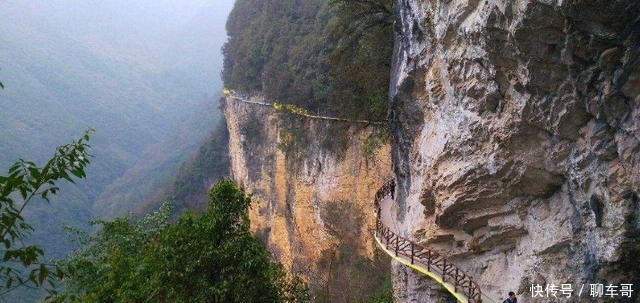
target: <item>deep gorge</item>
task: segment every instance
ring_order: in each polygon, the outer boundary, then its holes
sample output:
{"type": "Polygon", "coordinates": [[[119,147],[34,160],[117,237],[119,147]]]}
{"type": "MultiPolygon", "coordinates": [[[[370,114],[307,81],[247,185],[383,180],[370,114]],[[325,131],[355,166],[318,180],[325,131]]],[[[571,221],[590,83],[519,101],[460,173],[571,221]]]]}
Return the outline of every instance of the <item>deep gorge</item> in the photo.
{"type": "MultiPolygon", "coordinates": [[[[328,126],[324,122],[300,120],[296,126],[308,134],[304,146],[289,154],[278,147],[289,138],[280,131],[286,126],[273,110],[227,100],[223,109],[229,125],[232,177],[263,203],[251,212],[254,231],[262,235],[277,259],[293,272],[321,270],[322,252],[335,243],[326,217],[326,205],[333,201],[352,201],[364,214],[365,223],[357,237],[364,255],[374,255],[371,231],[373,194],[389,177],[398,183],[394,201],[400,210],[396,218],[404,236],[444,254],[476,279],[488,297],[499,303],[510,290],[528,302],[547,302],[549,298],[532,298],[531,286],[569,284],[575,289],[591,283],[610,285],[632,284],[632,296],[615,298],[620,302],[638,301],[640,241],[640,112],[640,4],[634,1],[441,1],[398,0],[394,2],[394,47],[391,65],[388,120],[391,133],[389,140],[370,157],[360,153],[368,131],[348,129],[348,147],[341,157],[322,148],[321,139],[327,135],[328,126]],[[262,130],[258,136],[246,136],[247,121],[260,121],[253,128],[262,130]]],[[[397,302],[447,302],[452,299],[439,285],[399,264],[392,261],[393,292],[397,302]]],[[[565,302],[598,302],[598,298],[574,295],[565,302]]]]}

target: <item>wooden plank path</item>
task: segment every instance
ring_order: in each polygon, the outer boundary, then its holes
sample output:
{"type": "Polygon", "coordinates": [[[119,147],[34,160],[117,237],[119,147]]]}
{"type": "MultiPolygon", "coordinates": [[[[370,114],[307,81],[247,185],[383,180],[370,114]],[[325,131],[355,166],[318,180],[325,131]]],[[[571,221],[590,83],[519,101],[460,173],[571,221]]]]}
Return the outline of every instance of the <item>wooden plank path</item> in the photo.
{"type": "Polygon", "coordinates": [[[427,249],[416,243],[399,235],[394,223],[392,211],[393,199],[392,194],[395,190],[395,183],[393,180],[386,183],[377,191],[374,199],[374,203],[376,208],[376,222],[375,239],[381,249],[394,259],[405,265],[414,269],[430,277],[443,286],[455,297],[461,302],[466,303],[481,303],[483,295],[479,286],[473,281],[472,277],[457,267],[445,257],[435,251],[427,249]]]}

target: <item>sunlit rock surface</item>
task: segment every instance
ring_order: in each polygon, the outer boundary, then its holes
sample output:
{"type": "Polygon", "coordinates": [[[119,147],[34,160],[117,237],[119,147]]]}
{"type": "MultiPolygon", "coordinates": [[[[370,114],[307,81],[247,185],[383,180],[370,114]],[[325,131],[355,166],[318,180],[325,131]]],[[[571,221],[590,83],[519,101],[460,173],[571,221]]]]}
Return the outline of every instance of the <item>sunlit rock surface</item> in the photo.
{"type": "MultiPolygon", "coordinates": [[[[549,298],[531,298],[530,285],[549,285],[572,284],[574,295],[562,302],[597,302],[589,294],[589,284],[633,284],[633,298],[615,297],[623,302],[637,302],[640,291],[640,68],[640,2],[633,0],[614,1],[438,0],[396,0],[395,49],[391,88],[392,154],[398,185],[396,202],[401,207],[397,218],[405,235],[447,255],[478,282],[490,299],[501,302],[511,290],[527,302],[548,302],[549,298]],[[578,292],[583,284],[586,288],[578,299],[578,292]]],[[[400,266],[394,266],[394,285],[398,302],[436,302],[446,299],[446,295],[434,296],[436,285],[430,284],[417,274],[400,266]]]]}
{"type": "Polygon", "coordinates": [[[251,227],[258,237],[266,241],[274,257],[284,265],[287,272],[302,274],[309,282],[318,284],[325,273],[317,268],[323,251],[337,245],[336,238],[330,235],[331,229],[326,223],[328,202],[346,203],[354,202],[353,213],[344,214],[345,218],[332,218],[338,220],[350,221],[357,216],[362,216],[363,223],[357,232],[363,255],[372,256],[375,250],[373,235],[375,224],[373,201],[374,194],[382,184],[393,177],[390,158],[390,145],[382,146],[374,153],[368,155],[362,152],[366,130],[351,137],[349,147],[341,158],[320,148],[320,138],[331,138],[331,134],[327,135],[327,122],[305,118],[301,118],[308,133],[309,145],[297,156],[286,155],[278,147],[282,142],[279,123],[274,108],[240,102],[227,97],[223,108],[230,134],[230,153],[233,178],[260,202],[250,210],[251,227]],[[252,139],[242,135],[250,120],[257,121],[254,131],[260,130],[260,134],[252,139]]]}

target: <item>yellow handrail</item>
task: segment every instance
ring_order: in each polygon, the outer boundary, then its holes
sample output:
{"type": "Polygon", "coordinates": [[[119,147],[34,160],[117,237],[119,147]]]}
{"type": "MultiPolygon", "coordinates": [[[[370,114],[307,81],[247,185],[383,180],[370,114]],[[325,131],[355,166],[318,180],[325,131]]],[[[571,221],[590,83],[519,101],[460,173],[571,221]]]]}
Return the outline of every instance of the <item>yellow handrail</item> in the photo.
{"type": "Polygon", "coordinates": [[[234,94],[234,92],[226,88],[222,90],[224,94],[229,96],[232,99],[246,103],[262,105],[266,106],[270,106],[279,111],[284,111],[309,118],[327,120],[348,122],[355,123],[363,123],[377,125],[383,125],[389,123],[386,121],[379,121],[359,120],[325,116],[315,115],[310,114],[308,110],[304,109],[292,104],[288,104],[282,103],[276,101],[272,103],[261,102],[257,101],[252,101],[246,98],[239,95],[234,94]]]}
{"type": "Polygon", "coordinates": [[[446,258],[437,252],[423,247],[420,245],[395,233],[388,227],[384,225],[381,219],[381,212],[380,201],[390,195],[395,189],[395,182],[392,180],[386,183],[377,191],[374,199],[374,203],[376,208],[376,230],[374,236],[376,241],[381,249],[390,256],[401,263],[422,273],[430,277],[443,286],[459,301],[463,303],[482,303],[482,293],[480,287],[474,282],[472,278],[446,258]]]}

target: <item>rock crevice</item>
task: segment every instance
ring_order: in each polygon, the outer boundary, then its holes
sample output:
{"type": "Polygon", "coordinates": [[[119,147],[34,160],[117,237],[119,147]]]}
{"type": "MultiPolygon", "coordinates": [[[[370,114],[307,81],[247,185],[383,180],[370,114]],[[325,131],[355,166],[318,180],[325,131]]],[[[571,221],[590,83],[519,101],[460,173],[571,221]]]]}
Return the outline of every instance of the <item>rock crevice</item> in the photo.
{"type": "MultiPolygon", "coordinates": [[[[632,283],[640,291],[638,204],[637,193],[640,188],[640,5],[637,1],[522,0],[463,1],[459,0],[395,0],[395,43],[390,92],[390,118],[394,145],[391,150],[398,187],[396,200],[403,234],[454,257],[496,301],[512,290],[532,300],[529,286],[537,281],[556,284],[571,283],[574,287],[584,284],[605,282],[609,284],[632,283]]],[[[408,270],[395,282],[402,295],[401,302],[431,302],[434,292],[422,299],[420,289],[430,287],[408,270]]],[[[573,296],[567,302],[596,302],[594,298],[573,296]]],[[[628,302],[636,302],[639,292],[635,292],[628,302]]]]}

